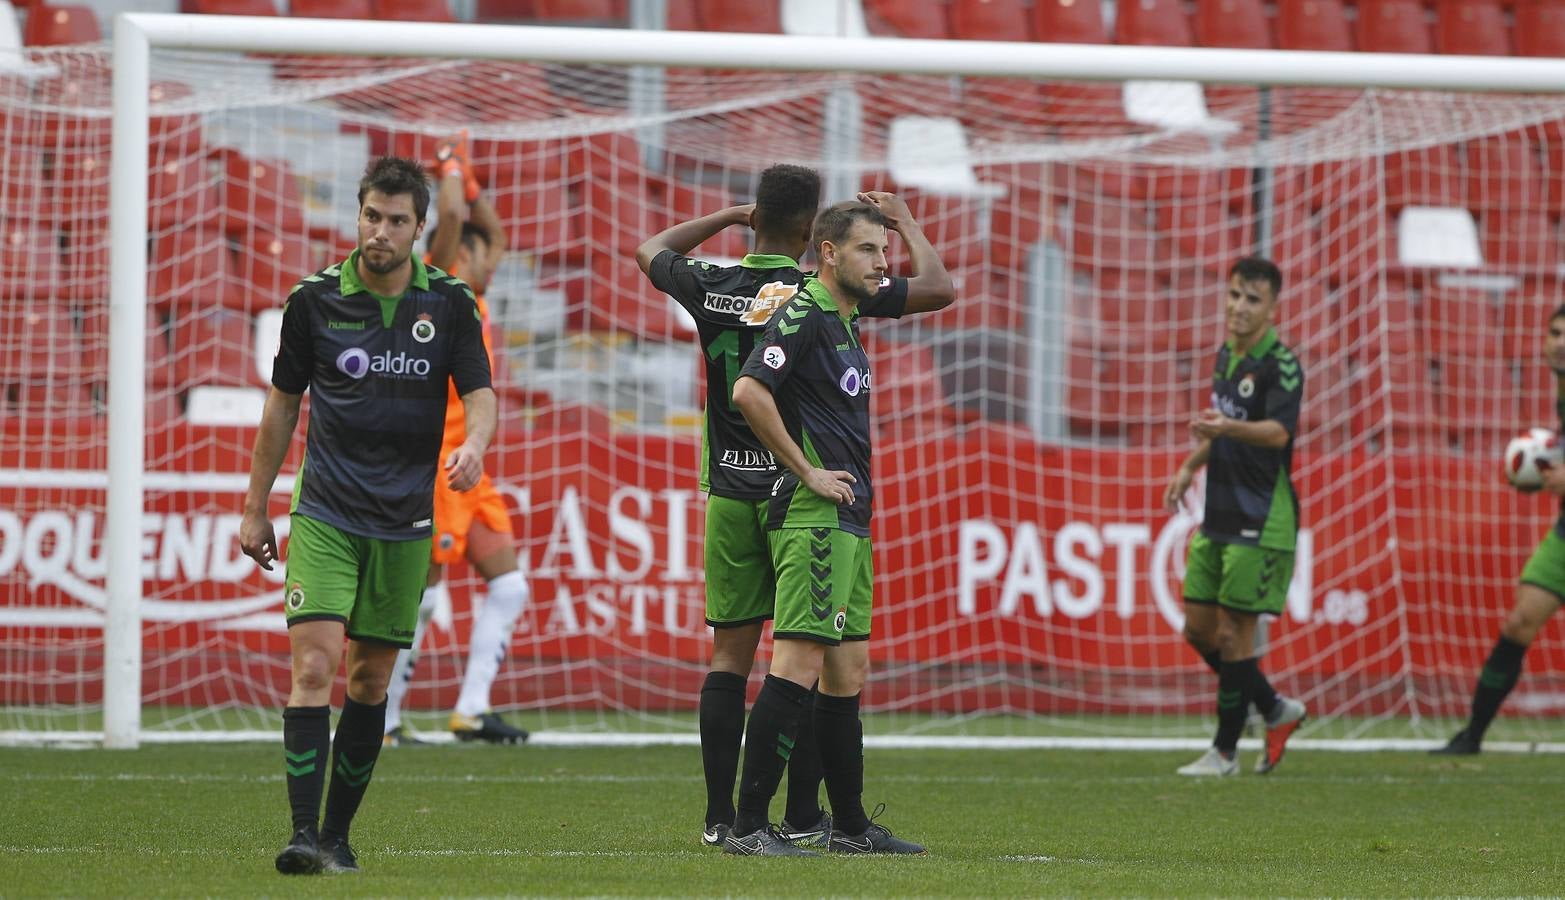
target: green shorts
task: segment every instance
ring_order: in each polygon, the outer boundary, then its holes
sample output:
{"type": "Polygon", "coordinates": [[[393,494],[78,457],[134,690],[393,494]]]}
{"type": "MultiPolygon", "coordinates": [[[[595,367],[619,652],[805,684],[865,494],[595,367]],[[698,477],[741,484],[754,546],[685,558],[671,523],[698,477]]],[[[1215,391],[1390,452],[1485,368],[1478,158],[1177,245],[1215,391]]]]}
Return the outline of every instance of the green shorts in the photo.
{"type": "Polygon", "coordinates": [[[1284,608],[1294,565],[1294,553],[1249,545],[1217,542],[1198,532],[1190,539],[1182,594],[1187,602],[1216,604],[1239,611],[1258,614],[1280,614],[1284,608]]]}
{"type": "Polygon", "coordinates": [[[705,529],[706,624],[714,628],[731,627],[760,623],[774,617],[775,579],[769,544],[763,526],[768,500],[744,500],[708,495],[705,529]]]}
{"type": "Polygon", "coordinates": [[[1523,568],[1519,582],[1538,587],[1565,601],[1565,540],[1551,527],[1523,568]]]}
{"type": "Polygon", "coordinates": [[[776,607],[773,633],[775,638],[803,638],[835,646],[844,640],[868,640],[870,635],[873,573],[871,540],[837,529],[819,527],[778,529],[768,533],[776,579],[776,607]]]}
{"type": "Polygon", "coordinates": [[[292,516],[286,564],[285,608],[288,625],[313,620],[343,621],[350,639],[371,640],[404,648],[411,647],[421,598],[426,585],[432,542],[430,538],[406,541],[391,541],[356,536],[314,519],[296,514],[292,516]]]}

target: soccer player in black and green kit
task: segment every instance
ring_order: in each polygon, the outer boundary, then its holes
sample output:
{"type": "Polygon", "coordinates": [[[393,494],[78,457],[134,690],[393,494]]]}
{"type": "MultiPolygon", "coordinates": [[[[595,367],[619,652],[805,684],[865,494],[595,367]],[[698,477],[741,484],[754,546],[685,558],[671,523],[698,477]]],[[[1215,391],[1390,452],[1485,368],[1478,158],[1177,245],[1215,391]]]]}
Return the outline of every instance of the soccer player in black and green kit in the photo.
{"type": "Polygon", "coordinates": [[[859,194],[860,201],[836,204],[819,213],[812,232],[821,268],[773,318],[745,364],[733,390],[733,400],[755,433],[783,467],[766,503],[764,525],[776,576],[773,659],[749,720],[736,819],[724,850],[740,855],[800,855],[810,852],[784,842],[769,826],[767,811],[804,716],[812,716],[833,823],[826,849],[846,853],[924,853],[922,846],[899,838],[867,816],[862,803],[864,768],[859,698],[868,670],[872,612],[870,362],[859,340],[857,318],[861,305],[874,301],[887,282],[887,225],[901,233],[913,260],[914,278],[950,296],[950,280],[935,251],[898,198],[882,194],[859,194]],[[811,686],[820,684],[810,709],[811,686]]]}
{"type": "Polygon", "coordinates": [[[1190,540],[1183,591],[1186,615],[1185,638],[1218,674],[1218,729],[1212,746],[1198,760],[1177,770],[1184,776],[1230,776],[1238,773],[1237,743],[1252,701],[1267,722],[1266,747],[1255,768],[1259,774],[1273,771],[1282,758],[1287,739],[1305,719],[1307,709],[1299,701],[1279,696],[1260,670],[1254,637],[1259,615],[1281,613],[1293,569],[1300,506],[1289,475],[1305,377],[1300,361],[1280,340],[1272,324],[1282,277],[1274,263],[1254,256],[1238,260],[1229,271],[1225,304],[1228,339],[1217,352],[1210,408],[1199,413],[1190,426],[1199,444],[1177,471],[1164,496],[1165,506],[1176,512],[1197,470],[1207,466],[1205,513],[1200,531],[1190,540]]]}
{"type": "MultiPolygon", "coordinates": [[[[1447,744],[1430,752],[1445,755],[1479,754],[1484,734],[1520,675],[1525,653],[1565,598],[1565,501],[1559,518],[1539,544],[1520,574],[1515,604],[1502,625],[1498,639],[1479,674],[1473,697],[1469,722],[1447,744]]],[[[1561,423],[1561,434],[1565,434],[1565,304],[1552,311],[1545,341],[1545,360],[1555,375],[1557,414],[1561,423]]],[[[1542,470],[1542,491],[1565,499],[1565,467],[1552,466],[1542,470]]]]}
{"type": "MultiPolygon", "coordinates": [[[[733,382],[773,313],[794,296],[804,278],[797,260],[806,252],[821,190],[820,176],[812,169],[782,163],[761,173],[755,203],[728,208],[672,227],[646,240],[637,251],[638,264],[658,289],[668,294],[695,318],[706,370],[707,391],[700,485],[708,496],[705,532],[706,623],[713,628],[713,657],[699,697],[699,720],[707,798],[703,843],[721,847],[734,820],[734,788],[744,727],[745,690],[764,624],[773,615],[775,575],[763,526],[764,506],[779,472],[773,455],[756,437],[731,400],[733,382]],[[717,266],[686,254],[727,227],[754,228],[754,250],[735,266],[717,266]]],[[[831,822],[819,807],[820,768],[809,721],[803,724],[789,762],[789,790],[781,834],[796,842],[826,844],[831,822]]],[[[891,317],[943,309],[953,299],[931,279],[890,278],[860,309],[861,316],[891,317]]]]}
{"type": "Polygon", "coordinates": [[[278,543],[268,512],[268,499],[296,428],[303,391],[313,396],[305,455],[294,485],[284,598],[292,660],[291,690],[283,718],[286,779],[294,836],[275,860],[279,873],[352,872],[359,868],[348,842],[349,826],[366,790],[382,744],[387,682],[399,649],[410,647],[429,564],[435,477],[446,477],[453,490],[468,491],[482,475],[482,457],[496,429],[496,403],[475,300],[464,283],[412,257],[431,196],[418,163],[388,156],[372,161],[359,185],[358,248],[341,263],[304,278],[287,299],[269,393],[257,436],[240,529],[241,548],[268,571],[279,558],[278,543]],[[467,441],[440,461],[448,379],[454,383],[466,411],[467,441]],[[331,692],[348,638],[346,699],[333,740],[329,720],[331,692]],[[317,824],[328,761],[332,777],[318,834],[317,824]]]}

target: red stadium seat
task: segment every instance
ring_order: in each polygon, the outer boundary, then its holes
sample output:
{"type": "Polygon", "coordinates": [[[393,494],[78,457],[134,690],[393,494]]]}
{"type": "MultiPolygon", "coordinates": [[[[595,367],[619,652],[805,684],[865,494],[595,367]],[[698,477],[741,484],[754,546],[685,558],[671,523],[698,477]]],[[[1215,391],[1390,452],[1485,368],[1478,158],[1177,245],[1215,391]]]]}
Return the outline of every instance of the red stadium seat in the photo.
{"type": "Polygon", "coordinates": [[[219,228],[222,223],[222,196],[204,158],[192,156],[183,158],[170,158],[152,169],[149,177],[148,196],[149,227],[156,230],[203,228],[219,228]]]}
{"type": "Polygon", "coordinates": [[[1033,7],[1034,34],[1037,40],[1045,42],[1087,44],[1109,43],[1099,0],[1035,0],[1033,7]]]}
{"type": "Polygon", "coordinates": [[[1536,57],[1565,57],[1565,0],[1518,0],[1514,8],[1516,53],[1521,56],[1536,57]]]}
{"type": "Polygon", "coordinates": [[[554,262],[581,262],[585,260],[586,249],[582,227],[584,215],[579,205],[572,209],[565,187],[561,184],[534,187],[523,182],[519,184],[507,184],[490,192],[491,200],[507,232],[508,246],[554,262]]]}
{"type": "Polygon", "coordinates": [[[1353,37],[1345,16],[1341,0],[1278,0],[1277,45],[1280,49],[1334,51],[1346,52],[1354,49],[1353,37]]]}
{"type": "MultiPolygon", "coordinates": [[[[51,170],[42,176],[41,187],[48,218],[64,227],[83,227],[101,224],[109,207],[110,183],[110,158],[107,149],[66,149],[54,155],[51,170]]],[[[8,203],[8,209],[26,208],[8,203]]]]}
{"type": "MultiPolygon", "coordinates": [[[[734,205],[734,199],[725,188],[681,182],[675,182],[669,187],[667,212],[669,224],[688,221],[734,205]]],[[[738,260],[749,252],[753,232],[745,226],[730,226],[702,243],[690,255],[706,258],[720,257],[738,260]]]]}
{"type": "Polygon", "coordinates": [[[1283,274],[1285,286],[1296,279],[1318,272],[1320,268],[1321,238],[1319,226],[1307,204],[1302,198],[1287,201],[1279,200],[1273,209],[1271,224],[1272,244],[1269,256],[1279,267],[1283,274]]]}
{"type": "Polygon", "coordinates": [[[1386,155],[1384,162],[1384,182],[1387,207],[1394,212],[1408,205],[1443,206],[1462,206],[1464,188],[1461,164],[1453,147],[1449,145],[1436,146],[1386,155]]]}
{"type": "MultiPolygon", "coordinates": [[[[7,326],[0,334],[0,383],[8,384],[26,380],[40,380],[60,377],[76,368],[75,360],[81,342],[69,311],[64,305],[38,304],[19,305],[7,311],[7,326]]],[[[5,235],[4,250],[0,250],[0,259],[5,265],[4,276],[10,283],[12,255],[9,251],[11,231],[5,235]]]]}
{"type": "Polygon", "coordinates": [[[292,233],[275,234],[258,231],[250,235],[247,243],[239,248],[237,259],[237,273],[240,288],[249,287],[236,298],[231,291],[224,295],[225,305],[251,313],[264,309],[281,307],[293,287],[304,277],[322,268],[324,263],[313,251],[308,238],[292,233]]]}
{"type": "Polygon", "coordinates": [[[1095,201],[1079,199],[1073,204],[1072,215],[1073,227],[1070,240],[1069,254],[1077,268],[1094,269],[1099,268],[1146,269],[1159,260],[1152,231],[1152,224],[1145,204],[1140,202],[1126,202],[1103,198],[1095,201]]]}
{"type": "Polygon", "coordinates": [[[68,222],[61,253],[60,288],[61,296],[72,301],[84,301],[90,308],[94,303],[106,300],[109,292],[109,233],[100,220],[96,223],[68,222]]]}
{"type": "MultiPolygon", "coordinates": [[[[169,158],[196,155],[202,152],[203,138],[200,114],[190,113],[169,114],[165,112],[152,114],[149,118],[149,164],[154,166],[169,158]]],[[[149,101],[155,111],[163,104],[172,104],[192,96],[195,92],[187,85],[176,81],[158,80],[149,85],[149,101]]]]}
{"type": "Polygon", "coordinates": [[[221,232],[184,227],[154,237],[148,260],[148,303],[156,308],[186,310],[219,306],[248,307],[249,293],[245,286],[230,282],[228,276],[231,269],[231,252],[221,232]]]}
{"type": "Polygon", "coordinates": [[[885,341],[866,331],[863,335],[865,350],[870,356],[873,378],[871,419],[882,429],[929,429],[974,420],[976,416],[963,413],[948,403],[932,348],[926,345],[885,341]]]}
{"type": "Polygon", "coordinates": [[[370,19],[374,16],[371,0],[289,0],[290,16],[297,17],[335,19],[370,19]]]}
{"type": "Polygon", "coordinates": [[[1194,35],[1199,46],[1257,49],[1272,49],[1274,45],[1270,24],[1261,0],[1197,0],[1194,35]]]}
{"type": "Polygon", "coordinates": [[[102,40],[103,35],[93,8],[88,6],[71,4],[47,5],[35,5],[29,12],[23,35],[24,44],[31,46],[41,46],[95,43],[102,40]]]}
{"type": "Polygon", "coordinates": [[[1155,210],[1158,227],[1167,242],[1164,259],[1178,260],[1181,265],[1198,267],[1217,274],[1226,273],[1233,260],[1242,255],[1249,246],[1243,223],[1235,219],[1225,202],[1221,198],[1214,200],[1190,199],[1159,203],[1155,210]]]}
{"type": "Polygon", "coordinates": [[[1437,8],[1436,49],[1439,53],[1448,54],[1505,56],[1512,53],[1504,12],[1498,0],[1439,0],[1437,8]]]}
{"type": "Polygon", "coordinates": [[[1484,260],[1490,265],[1536,271],[1552,272],[1558,265],[1561,259],[1558,229],[1545,211],[1536,209],[1485,212],[1479,218],[1479,231],[1484,260]]]}
{"type": "Polygon", "coordinates": [[[232,386],[264,386],[252,361],[253,349],[252,320],[246,313],[230,310],[203,310],[176,317],[172,345],[175,385],[182,390],[201,385],[232,386]]]}
{"type": "Polygon", "coordinates": [[[1420,0],[1364,0],[1360,3],[1358,26],[1358,48],[1367,52],[1433,53],[1433,44],[1426,12],[1420,0]]]}
{"type": "Polygon", "coordinates": [[[865,0],[864,7],[867,27],[872,34],[878,36],[895,36],[919,39],[946,39],[951,37],[950,30],[944,7],[937,3],[908,3],[903,0],[865,0]]]}
{"type": "MultiPolygon", "coordinates": [[[[57,207],[57,200],[51,195],[50,184],[44,179],[43,156],[42,152],[23,146],[0,147],[0,199],[7,219],[27,220],[41,218],[57,207]]],[[[98,219],[102,218],[107,206],[97,211],[98,219]]],[[[103,177],[108,177],[105,169],[103,177]]]]}
{"type": "Polygon", "coordinates": [[[1023,3],[1019,0],[953,0],[949,11],[952,37],[965,40],[1022,41],[1031,40],[1030,27],[1023,3]]]}
{"type": "Polygon", "coordinates": [[[112,89],[109,71],[90,68],[83,70],[74,67],[71,73],[41,79],[35,86],[32,100],[44,110],[35,114],[32,144],[45,150],[63,146],[108,148],[111,140],[109,121],[102,117],[87,117],[76,110],[84,108],[108,108],[112,106],[112,89]]]}
{"type": "Polygon", "coordinates": [[[375,18],[382,20],[437,22],[452,22],[456,21],[446,0],[372,0],[372,8],[375,18]]]}
{"type": "Polygon", "coordinates": [[[778,0],[697,0],[698,14],[704,30],[713,31],[775,34],[781,32],[781,23],[778,0]]]}
{"type": "Polygon", "coordinates": [[[59,270],[58,240],[54,231],[43,226],[18,220],[5,223],[0,229],[0,284],[4,284],[5,300],[52,300],[59,296],[59,270]]]}
{"type": "Polygon", "coordinates": [[[184,0],[181,7],[185,12],[214,15],[259,16],[278,16],[278,10],[273,0],[184,0]]]}
{"type": "MultiPolygon", "coordinates": [[[[162,313],[148,308],[146,315],[144,365],[150,385],[161,387],[171,385],[175,379],[170,360],[170,327],[166,318],[162,313]]],[[[109,371],[109,314],[106,307],[101,307],[84,316],[82,327],[82,369],[93,380],[106,379],[109,371]]]]}
{"type": "Polygon", "coordinates": [[[1193,40],[1189,19],[1180,0],[1128,0],[1119,4],[1115,29],[1115,42],[1122,45],[1165,46],[1192,46],[1193,40]]]}
{"type": "Polygon", "coordinates": [[[298,234],[304,231],[304,196],[299,180],[285,165],[275,161],[250,159],[232,148],[226,148],[218,153],[223,159],[226,176],[221,186],[224,198],[223,228],[228,234],[238,237],[257,231],[276,233],[298,234]]]}
{"type": "Polygon", "coordinates": [[[1020,271],[1025,266],[1027,250],[1053,231],[1052,209],[1041,209],[1037,202],[1027,203],[1012,196],[997,201],[991,211],[990,234],[990,249],[992,262],[1003,269],[1020,271]]]}
{"type": "Polygon", "coordinates": [[[1476,141],[1467,146],[1467,205],[1476,210],[1499,209],[1548,208],[1548,194],[1542,169],[1534,149],[1525,135],[1514,133],[1476,141]]]}
{"type": "Polygon", "coordinates": [[[1427,291],[1417,309],[1423,345],[1434,353],[1460,357],[1503,358],[1507,349],[1501,337],[1502,315],[1492,297],[1485,292],[1435,287],[1427,291]]]}
{"type": "Polygon", "coordinates": [[[1373,202],[1361,199],[1328,205],[1323,211],[1321,220],[1323,260],[1328,262],[1328,275],[1336,285],[1352,285],[1378,273],[1391,257],[1389,245],[1395,232],[1394,222],[1384,215],[1373,202]]]}
{"type": "Polygon", "coordinates": [[[671,298],[653,288],[637,267],[634,259],[627,255],[598,253],[593,256],[590,294],[586,299],[586,326],[592,330],[659,341],[688,340],[695,335],[693,323],[671,298]]]}

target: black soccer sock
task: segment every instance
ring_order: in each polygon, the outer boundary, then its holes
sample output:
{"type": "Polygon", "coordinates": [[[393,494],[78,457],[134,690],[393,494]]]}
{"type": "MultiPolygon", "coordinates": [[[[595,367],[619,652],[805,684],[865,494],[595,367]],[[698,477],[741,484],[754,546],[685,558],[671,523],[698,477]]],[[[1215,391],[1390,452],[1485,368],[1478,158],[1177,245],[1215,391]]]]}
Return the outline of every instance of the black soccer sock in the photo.
{"type": "Polygon", "coordinates": [[[804,701],[809,695],[809,689],[780,677],[768,675],[751,711],[746,733],[746,745],[738,794],[738,805],[733,831],[739,835],[748,835],[768,825],[769,802],[777,791],[787,761],[793,750],[800,719],[805,712],[804,701]]]}
{"type": "Polygon", "coordinates": [[[312,707],[286,707],[283,713],[283,736],[285,752],[286,785],[292,811],[293,829],[316,828],[319,819],[325,772],[325,763],[330,744],[330,711],[328,706],[312,707]]]}
{"type": "Polygon", "coordinates": [[[744,727],[746,678],[734,673],[712,670],[706,677],[701,690],[699,705],[699,721],[703,768],[707,792],[706,825],[733,824],[735,813],[733,797],[744,727]]]}
{"type": "Polygon", "coordinates": [[[1262,716],[1269,720],[1274,713],[1280,700],[1279,696],[1259,666],[1260,657],[1254,657],[1243,662],[1248,663],[1247,670],[1249,701],[1253,703],[1262,716]]]}
{"type": "Polygon", "coordinates": [[[1219,676],[1217,700],[1218,728],[1213,744],[1219,751],[1231,757],[1234,753],[1248,713],[1250,673],[1254,666],[1254,658],[1246,660],[1223,661],[1219,676]]]}
{"type": "Polygon", "coordinates": [[[1503,702],[1518,680],[1522,668],[1524,655],[1529,647],[1500,636],[1478,677],[1472,704],[1472,713],[1468,731],[1474,741],[1481,741],[1503,702]]]}
{"type": "Polygon", "coordinates": [[[349,697],[345,701],[332,746],[332,777],[327,796],[321,831],[322,838],[347,839],[352,820],[363,798],[383,743],[384,724],[387,706],[385,701],[375,705],[360,704],[349,697]]]}
{"type": "Polygon", "coordinates": [[[787,796],[785,820],[791,825],[803,828],[819,821],[822,812],[819,802],[819,795],[822,778],[822,767],[816,739],[813,710],[817,691],[813,690],[805,700],[794,747],[787,766],[787,796]]]}
{"type": "Polygon", "coordinates": [[[862,722],[859,716],[860,695],[841,697],[818,694],[815,703],[815,729],[827,794],[831,805],[834,829],[850,835],[862,834],[870,824],[862,804],[864,772],[862,722]]]}

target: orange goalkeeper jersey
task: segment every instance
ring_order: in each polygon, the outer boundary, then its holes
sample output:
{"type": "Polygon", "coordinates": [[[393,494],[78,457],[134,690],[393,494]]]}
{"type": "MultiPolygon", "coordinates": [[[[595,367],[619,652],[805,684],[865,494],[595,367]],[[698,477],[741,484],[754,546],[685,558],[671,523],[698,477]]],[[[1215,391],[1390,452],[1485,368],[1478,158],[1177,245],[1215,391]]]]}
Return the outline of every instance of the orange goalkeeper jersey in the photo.
{"type": "MultiPolygon", "coordinates": [[[[448,394],[443,441],[440,459],[442,466],[447,455],[463,442],[466,436],[464,407],[454,384],[448,381],[448,394]]],[[[489,358],[492,381],[498,384],[495,369],[495,358],[491,336],[491,325],[485,298],[475,292],[476,305],[481,319],[481,329],[485,350],[489,358]]],[[[445,271],[452,276],[460,278],[460,273],[453,267],[445,271]]]]}

